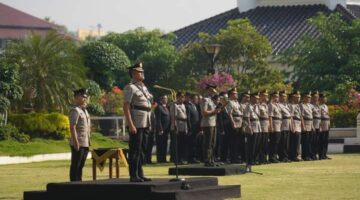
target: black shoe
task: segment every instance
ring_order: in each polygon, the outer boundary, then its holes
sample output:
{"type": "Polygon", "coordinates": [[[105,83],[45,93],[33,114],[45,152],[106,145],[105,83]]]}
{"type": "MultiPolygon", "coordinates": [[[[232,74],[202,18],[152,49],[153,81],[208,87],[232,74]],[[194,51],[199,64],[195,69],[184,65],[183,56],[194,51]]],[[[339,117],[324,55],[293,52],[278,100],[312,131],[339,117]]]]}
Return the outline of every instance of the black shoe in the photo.
{"type": "Polygon", "coordinates": [[[214,167],[215,166],[214,163],[210,163],[208,162],[203,165],[206,167],[214,167]]]}
{"type": "Polygon", "coordinates": [[[294,162],[298,162],[302,161],[298,158],[293,159],[294,162]]]}
{"type": "Polygon", "coordinates": [[[333,159],[327,156],[325,156],[325,160],[326,159],[330,160],[333,159]]]}
{"type": "Polygon", "coordinates": [[[153,180],[151,178],[141,177],[140,177],[144,182],[148,182],[153,180]]]}
{"type": "Polygon", "coordinates": [[[193,160],[188,161],[189,164],[199,164],[201,162],[195,159],[193,160]]]}
{"type": "Polygon", "coordinates": [[[130,182],[143,182],[145,181],[141,178],[130,178],[130,182]]]}
{"type": "Polygon", "coordinates": [[[280,161],[276,159],[270,159],[269,161],[272,163],[279,163],[280,161]]]}

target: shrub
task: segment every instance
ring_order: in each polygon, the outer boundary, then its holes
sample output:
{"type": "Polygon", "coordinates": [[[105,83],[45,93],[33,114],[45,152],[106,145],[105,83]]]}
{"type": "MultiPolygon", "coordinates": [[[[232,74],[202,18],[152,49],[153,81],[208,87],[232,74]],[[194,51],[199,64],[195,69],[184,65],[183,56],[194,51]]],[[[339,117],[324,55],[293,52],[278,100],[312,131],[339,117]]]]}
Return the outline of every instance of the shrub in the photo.
{"type": "Polygon", "coordinates": [[[349,107],[345,106],[335,105],[331,105],[333,106],[329,106],[329,110],[331,121],[331,127],[341,128],[350,127],[356,127],[356,120],[358,112],[354,109],[350,109],[349,107]]]}
{"type": "Polygon", "coordinates": [[[69,127],[69,122],[68,117],[62,114],[58,113],[51,113],[47,114],[43,113],[32,113],[28,114],[15,114],[9,116],[9,121],[17,127],[18,127],[20,131],[29,134],[31,138],[37,138],[54,139],[59,140],[67,138],[70,134],[69,127]]]}
{"type": "Polygon", "coordinates": [[[10,124],[7,125],[1,126],[0,127],[0,141],[3,140],[8,140],[13,139],[17,141],[22,143],[26,143],[30,141],[30,137],[27,135],[23,133],[20,133],[18,129],[14,126],[10,124]]]}

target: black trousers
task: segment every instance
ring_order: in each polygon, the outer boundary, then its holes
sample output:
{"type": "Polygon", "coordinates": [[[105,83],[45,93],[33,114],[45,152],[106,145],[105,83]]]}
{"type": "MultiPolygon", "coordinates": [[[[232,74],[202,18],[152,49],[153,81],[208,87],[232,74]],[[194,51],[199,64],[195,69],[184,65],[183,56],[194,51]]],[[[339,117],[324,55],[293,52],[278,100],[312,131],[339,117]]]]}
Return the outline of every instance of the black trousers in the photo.
{"type": "Polygon", "coordinates": [[[82,171],[89,151],[89,148],[87,147],[80,147],[79,151],[75,150],[74,147],[71,146],[71,157],[70,176],[70,181],[82,181],[82,171]]]}
{"type": "Polygon", "coordinates": [[[314,158],[316,158],[317,155],[320,154],[319,142],[320,140],[320,131],[321,130],[317,129],[313,132],[312,144],[311,142],[312,156],[314,158]]]}
{"type": "Polygon", "coordinates": [[[329,131],[322,131],[321,133],[320,131],[319,144],[319,158],[324,159],[327,157],[328,145],[329,131]]]}
{"type": "Polygon", "coordinates": [[[232,134],[231,132],[232,130],[230,126],[226,126],[228,127],[224,127],[225,131],[225,135],[223,135],[223,139],[222,143],[221,148],[220,160],[223,162],[227,162],[228,158],[231,153],[231,147],[230,143],[232,142],[232,134]]]}
{"type": "Polygon", "coordinates": [[[188,162],[192,162],[196,160],[199,160],[199,148],[197,144],[197,139],[199,130],[198,129],[188,134],[188,159],[187,157],[188,162]]]}
{"type": "Polygon", "coordinates": [[[225,146],[227,142],[226,140],[227,140],[226,136],[223,132],[223,134],[219,132],[217,132],[216,135],[216,143],[214,152],[214,156],[216,161],[220,161],[221,159],[222,154],[223,150],[224,147],[222,146],[225,146]]]}
{"type": "Polygon", "coordinates": [[[277,156],[279,143],[281,134],[280,132],[272,132],[274,133],[269,133],[269,160],[277,160],[277,156]]]}
{"type": "Polygon", "coordinates": [[[306,160],[311,158],[311,152],[310,154],[311,150],[310,152],[311,146],[311,132],[305,132],[301,133],[301,144],[302,154],[301,156],[303,160],[306,160]]]}
{"type": "Polygon", "coordinates": [[[281,161],[286,160],[288,159],[288,155],[289,141],[289,137],[290,131],[282,131],[281,134],[279,144],[278,152],[279,158],[281,161]]]}
{"type": "Polygon", "coordinates": [[[147,128],[137,128],[137,130],[136,134],[130,134],[129,141],[129,174],[131,178],[137,178],[144,177],[143,168],[144,155],[144,151],[147,147],[147,143],[146,138],[149,133],[149,129],[147,128]]]}
{"type": "Polygon", "coordinates": [[[168,139],[169,131],[164,131],[163,134],[160,135],[158,132],[156,135],[156,146],[157,158],[157,162],[160,163],[166,162],[167,149],[168,145],[168,139]]]}
{"type": "Polygon", "coordinates": [[[182,162],[186,160],[187,160],[188,156],[188,135],[184,132],[178,132],[176,136],[177,136],[178,143],[177,144],[178,156],[178,160],[176,161],[182,162]]]}
{"type": "Polygon", "coordinates": [[[152,132],[148,133],[150,134],[145,135],[147,143],[146,142],[145,158],[145,163],[150,163],[152,162],[151,158],[152,160],[152,152],[154,144],[154,133],[152,132]]]}
{"type": "Polygon", "coordinates": [[[269,144],[268,146],[269,142],[268,144],[269,137],[269,133],[264,132],[262,133],[261,134],[261,138],[259,144],[259,160],[261,163],[265,163],[267,160],[268,152],[269,144]]]}
{"type": "Polygon", "coordinates": [[[260,160],[260,152],[262,148],[262,147],[263,133],[259,132],[261,133],[257,133],[257,134],[254,146],[255,150],[254,148],[254,158],[256,162],[260,160]]]}
{"type": "Polygon", "coordinates": [[[203,127],[204,134],[203,143],[203,150],[204,162],[207,163],[213,163],[214,161],[214,150],[216,142],[216,127],[203,127]]]}
{"type": "Polygon", "coordinates": [[[255,144],[258,134],[259,133],[254,133],[252,134],[246,134],[245,138],[246,146],[245,150],[246,152],[246,163],[249,165],[253,165],[255,160],[254,153],[255,155],[255,144]]]}
{"type": "Polygon", "coordinates": [[[294,133],[290,133],[290,139],[289,152],[289,156],[290,160],[294,160],[299,157],[299,152],[301,140],[301,133],[296,132],[294,133]]]}
{"type": "Polygon", "coordinates": [[[240,152],[241,145],[245,145],[240,143],[242,143],[242,136],[241,129],[239,128],[234,129],[230,127],[229,133],[230,131],[230,133],[228,138],[229,142],[230,157],[231,161],[240,161],[239,157],[240,158],[241,157],[240,152]]]}

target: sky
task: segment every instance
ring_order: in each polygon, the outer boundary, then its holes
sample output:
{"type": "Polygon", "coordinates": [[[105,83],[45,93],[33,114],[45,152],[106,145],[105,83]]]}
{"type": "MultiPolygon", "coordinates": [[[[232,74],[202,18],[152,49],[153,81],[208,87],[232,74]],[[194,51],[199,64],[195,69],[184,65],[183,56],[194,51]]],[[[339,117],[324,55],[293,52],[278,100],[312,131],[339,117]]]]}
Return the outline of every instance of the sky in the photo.
{"type": "MultiPolygon", "coordinates": [[[[96,29],[97,24],[101,24],[103,31],[122,32],[140,27],[144,27],[148,29],[158,28],[165,32],[170,32],[229,10],[237,7],[237,0],[0,0],[0,2],[40,18],[50,17],[50,19],[58,24],[66,26],[70,31],[76,31],[80,28],[89,29],[96,29]]],[[[360,4],[360,0],[350,0],[355,2],[360,4]]]]}

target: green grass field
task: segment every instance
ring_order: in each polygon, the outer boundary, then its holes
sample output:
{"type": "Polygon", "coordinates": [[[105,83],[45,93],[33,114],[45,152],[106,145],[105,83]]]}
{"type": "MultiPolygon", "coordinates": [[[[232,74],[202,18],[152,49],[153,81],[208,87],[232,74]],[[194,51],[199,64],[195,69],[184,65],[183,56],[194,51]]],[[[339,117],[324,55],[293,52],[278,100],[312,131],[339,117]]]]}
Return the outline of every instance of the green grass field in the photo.
{"type": "MultiPolygon", "coordinates": [[[[28,143],[21,143],[12,140],[0,141],[0,156],[30,156],[38,154],[53,153],[61,153],[70,152],[68,140],[55,140],[39,139],[35,139],[28,143]]],[[[92,133],[92,148],[105,147],[103,148],[110,147],[117,147],[126,148],[127,144],[124,142],[115,141],[106,137],[105,137],[98,133],[92,133]]]]}
{"type": "MultiPolygon", "coordinates": [[[[219,177],[219,181],[221,185],[232,184],[241,184],[242,199],[246,200],[251,199],[267,199],[271,200],[288,199],[300,200],[313,199],[335,200],[342,199],[360,199],[360,154],[339,154],[335,155],[331,155],[332,160],[267,165],[253,167],[253,171],[261,172],[265,175],[249,174],[223,177],[219,177]]],[[[22,199],[23,191],[34,190],[44,190],[47,183],[68,181],[69,161],[55,161],[53,162],[46,162],[26,164],[0,166],[0,199],[22,199]]],[[[168,177],[167,172],[170,164],[162,165],[153,164],[145,167],[146,175],[150,177],[168,177]]],[[[91,163],[88,159],[84,172],[84,180],[91,180],[91,163]]],[[[128,178],[127,170],[122,165],[120,173],[122,178],[128,178]]],[[[98,172],[100,179],[107,178],[107,167],[102,173],[98,172]]]]}

